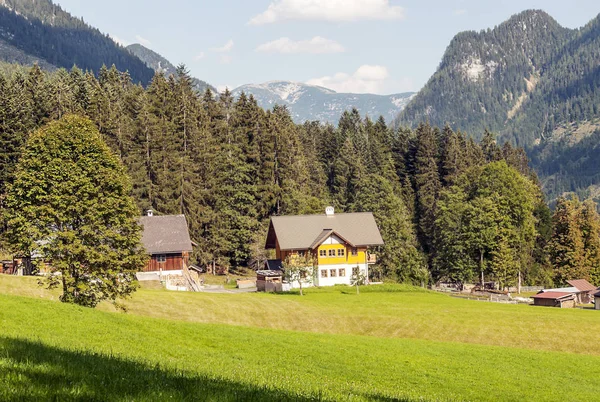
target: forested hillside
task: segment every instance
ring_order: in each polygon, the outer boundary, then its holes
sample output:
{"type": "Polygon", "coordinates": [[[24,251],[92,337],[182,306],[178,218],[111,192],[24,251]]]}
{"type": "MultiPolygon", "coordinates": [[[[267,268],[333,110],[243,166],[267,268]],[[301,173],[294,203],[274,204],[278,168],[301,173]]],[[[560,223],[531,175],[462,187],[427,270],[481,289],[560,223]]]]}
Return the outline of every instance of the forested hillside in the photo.
{"type": "Polygon", "coordinates": [[[89,26],[82,20],[73,17],[50,0],[0,0],[0,59],[4,61],[31,64],[37,60],[42,67],[62,67],[70,69],[74,64],[84,70],[90,70],[97,73],[103,65],[115,65],[122,71],[128,71],[134,82],[149,83],[155,71],[146,66],[143,62],[96,29],[89,26]]]}
{"type": "Polygon", "coordinates": [[[565,29],[543,11],[525,11],[494,28],[479,32],[465,32],[457,35],[450,44],[437,71],[427,84],[399,116],[396,124],[414,126],[426,120],[436,125],[448,124],[471,133],[482,133],[485,128],[497,133],[500,139],[526,148],[541,179],[545,190],[552,200],[567,192],[575,192],[585,195],[593,195],[599,183],[600,165],[594,165],[586,155],[599,144],[590,138],[580,147],[579,142],[589,136],[599,127],[600,109],[600,15],[582,28],[575,30],[565,29]]]}
{"type": "MultiPolygon", "coordinates": [[[[50,121],[72,113],[87,116],[97,125],[104,139],[125,164],[134,184],[133,193],[140,212],[152,207],[158,214],[186,214],[193,240],[199,244],[193,258],[199,265],[213,264],[234,269],[259,266],[266,257],[263,244],[270,215],[323,213],[325,206],[334,204],[338,211],[373,211],[386,245],[377,251],[380,263],[373,271],[376,279],[388,278],[418,284],[444,279],[461,283],[483,274],[505,285],[515,284],[520,273],[524,283],[548,283],[554,276],[546,253],[552,230],[549,210],[523,150],[509,145],[497,146],[492,135],[485,133],[480,144],[447,126],[442,130],[423,123],[416,130],[388,128],[384,120],[362,119],[357,110],[344,113],[337,127],[316,122],[295,125],[286,109],[278,106],[266,111],[258,107],[255,99],[242,93],[236,101],[228,91],[217,97],[209,90],[203,95],[195,91],[191,77],[182,66],[172,75],[157,74],[147,88],[132,83],[130,76],[113,68],[103,68],[98,75],[61,69],[48,75],[36,66],[25,73],[20,69],[0,74],[0,193],[4,193],[20,155],[20,148],[30,132],[50,121]]],[[[600,232],[597,215],[586,215],[590,225],[600,232]]],[[[591,267],[585,275],[592,278],[591,267]]]]}
{"type": "MultiPolygon", "coordinates": [[[[151,68],[156,72],[162,72],[167,76],[176,73],[176,67],[168,60],[159,54],[140,44],[133,44],[126,47],[129,52],[144,62],[147,66],[151,68]]],[[[205,92],[209,87],[212,91],[216,91],[216,89],[208,83],[197,78],[192,78],[193,84],[196,89],[201,92],[205,92]]]]}

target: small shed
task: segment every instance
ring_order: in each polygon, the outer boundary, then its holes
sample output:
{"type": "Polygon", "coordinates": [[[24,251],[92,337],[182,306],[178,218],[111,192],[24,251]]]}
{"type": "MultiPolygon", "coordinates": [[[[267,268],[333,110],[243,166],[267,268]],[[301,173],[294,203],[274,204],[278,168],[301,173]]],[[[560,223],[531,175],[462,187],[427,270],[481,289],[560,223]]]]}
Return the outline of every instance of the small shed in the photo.
{"type": "Polygon", "coordinates": [[[594,294],[594,298],[595,310],[600,310],[600,292],[598,292],[594,294]]]}
{"type": "Polygon", "coordinates": [[[269,292],[282,292],[283,278],[284,274],[282,270],[258,270],[257,273],[257,278],[256,285],[258,291],[269,292]]]}
{"type": "Polygon", "coordinates": [[[571,308],[575,307],[576,303],[576,296],[574,293],[566,292],[543,292],[543,291],[531,297],[534,299],[534,305],[541,306],[552,307],[567,308],[571,308]]]}
{"type": "Polygon", "coordinates": [[[594,297],[594,293],[596,293],[599,289],[584,279],[579,279],[575,280],[570,280],[566,282],[573,287],[577,288],[578,292],[578,303],[588,304],[593,302],[594,297]]]}

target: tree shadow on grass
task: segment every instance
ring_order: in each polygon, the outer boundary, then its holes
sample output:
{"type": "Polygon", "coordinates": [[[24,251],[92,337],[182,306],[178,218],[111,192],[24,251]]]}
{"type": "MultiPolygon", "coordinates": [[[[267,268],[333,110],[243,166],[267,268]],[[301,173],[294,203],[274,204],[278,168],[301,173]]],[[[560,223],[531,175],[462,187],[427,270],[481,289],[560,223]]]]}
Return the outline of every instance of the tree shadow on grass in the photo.
{"type": "Polygon", "coordinates": [[[234,401],[311,401],[323,399],[318,395],[312,396],[301,396],[270,388],[238,383],[221,379],[215,379],[193,373],[150,366],[133,360],[81,351],[68,351],[31,341],[0,337],[0,401],[35,400],[115,401],[146,400],[234,401]]]}

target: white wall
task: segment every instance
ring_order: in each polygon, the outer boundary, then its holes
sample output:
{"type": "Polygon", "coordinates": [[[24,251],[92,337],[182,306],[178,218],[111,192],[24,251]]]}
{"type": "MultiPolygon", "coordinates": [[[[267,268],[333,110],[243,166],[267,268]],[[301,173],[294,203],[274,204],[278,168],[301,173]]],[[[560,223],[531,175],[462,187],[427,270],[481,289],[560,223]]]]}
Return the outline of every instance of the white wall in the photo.
{"type": "Polygon", "coordinates": [[[328,286],[333,286],[339,284],[351,285],[352,271],[354,267],[358,266],[361,271],[366,275],[367,273],[367,264],[345,264],[323,265],[318,267],[317,272],[317,278],[314,284],[321,287],[328,286]],[[328,277],[325,278],[321,277],[321,270],[328,270],[328,277]],[[330,272],[331,269],[335,269],[338,276],[334,277],[331,277],[330,272]],[[345,269],[345,276],[341,277],[339,275],[339,269],[345,269]]]}

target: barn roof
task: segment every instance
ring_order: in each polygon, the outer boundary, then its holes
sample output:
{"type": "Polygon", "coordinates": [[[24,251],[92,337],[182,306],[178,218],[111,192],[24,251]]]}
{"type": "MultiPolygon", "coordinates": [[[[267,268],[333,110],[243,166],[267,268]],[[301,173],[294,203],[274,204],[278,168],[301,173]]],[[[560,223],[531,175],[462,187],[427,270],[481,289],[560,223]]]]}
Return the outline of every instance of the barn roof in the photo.
{"type": "Polygon", "coordinates": [[[361,213],[345,213],[330,215],[323,214],[317,215],[276,216],[271,219],[266,245],[266,249],[275,249],[278,241],[281,250],[305,250],[319,246],[330,234],[335,234],[354,247],[365,246],[378,246],[384,243],[372,213],[368,212],[361,213]]]}
{"type": "Polygon", "coordinates": [[[531,297],[535,299],[553,299],[557,300],[561,299],[574,298],[574,297],[573,293],[563,292],[542,292],[544,293],[539,293],[531,297]]]}
{"type": "Polygon", "coordinates": [[[595,290],[599,290],[585,279],[579,279],[575,280],[571,280],[567,281],[568,284],[572,286],[577,288],[579,291],[584,292],[597,291],[595,290]]]}
{"type": "Polygon", "coordinates": [[[192,252],[192,242],[190,238],[186,219],[184,215],[167,215],[165,216],[147,216],[141,217],[139,221],[143,228],[142,242],[146,250],[150,254],[162,254],[188,252],[192,252]]]}

